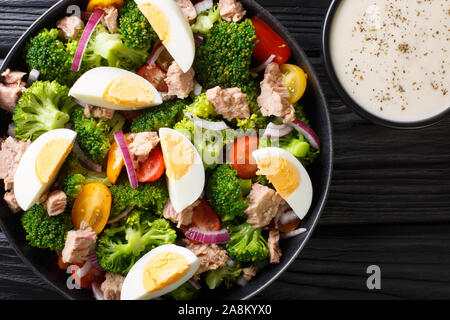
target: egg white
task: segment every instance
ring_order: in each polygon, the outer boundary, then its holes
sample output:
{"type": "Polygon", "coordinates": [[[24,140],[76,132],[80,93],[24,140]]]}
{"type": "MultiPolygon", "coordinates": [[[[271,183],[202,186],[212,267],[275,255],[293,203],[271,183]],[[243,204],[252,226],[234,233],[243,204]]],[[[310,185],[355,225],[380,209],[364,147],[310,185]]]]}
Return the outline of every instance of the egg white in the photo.
{"type": "MultiPolygon", "coordinates": [[[[161,144],[164,144],[163,137],[169,135],[174,135],[182,137],[187,144],[192,147],[194,154],[194,162],[190,169],[184,176],[177,180],[167,176],[167,182],[170,200],[176,212],[180,212],[199,199],[203,191],[205,183],[205,172],[202,159],[197,150],[188,138],[181,133],[173,129],[165,128],[161,128],[159,131],[159,135],[161,140],[161,144]]],[[[163,154],[164,156],[164,148],[162,148],[163,154]]]]}
{"type": "Polygon", "coordinates": [[[38,155],[42,148],[50,141],[56,139],[67,139],[73,143],[77,135],[75,131],[67,129],[56,129],[45,133],[40,136],[27,148],[20,161],[17,168],[14,179],[14,194],[19,205],[23,210],[27,210],[36,203],[39,199],[50,187],[56,179],[57,173],[55,175],[52,180],[46,184],[42,184],[39,180],[37,176],[35,163],[38,155]]]}
{"type": "Polygon", "coordinates": [[[186,73],[191,67],[193,63],[195,55],[195,44],[192,30],[188,21],[177,4],[172,0],[134,0],[138,5],[148,3],[154,5],[164,13],[170,24],[169,41],[162,41],[167,50],[171,55],[180,67],[182,71],[186,73]]]}
{"type": "Polygon", "coordinates": [[[299,160],[289,152],[281,148],[269,147],[255,150],[252,154],[257,163],[268,157],[278,157],[283,158],[291,162],[298,170],[300,177],[300,181],[295,191],[288,197],[284,199],[300,219],[303,219],[307,214],[311,205],[313,196],[313,187],[308,173],[299,160]]]}
{"type": "Polygon", "coordinates": [[[162,98],[160,94],[152,84],[138,75],[129,71],[113,67],[100,67],[91,69],[82,75],[75,83],[69,91],[69,95],[87,104],[100,107],[117,110],[129,110],[142,109],[158,105],[162,103],[162,98]],[[115,79],[123,76],[130,76],[138,78],[145,82],[154,94],[154,102],[147,106],[135,108],[119,106],[109,103],[103,99],[103,94],[110,83],[115,79]]]}
{"type": "Polygon", "coordinates": [[[196,255],[191,251],[183,247],[172,244],[168,244],[166,245],[160,246],[152,250],[146,254],[135,263],[127,275],[122,286],[121,296],[121,300],[147,300],[157,298],[174,290],[194,276],[200,266],[200,262],[196,255]],[[188,264],[189,264],[189,268],[187,272],[181,279],[159,290],[149,293],[148,294],[144,288],[143,281],[143,276],[146,264],[153,256],[163,252],[175,252],[185,257],[188,264]]]}

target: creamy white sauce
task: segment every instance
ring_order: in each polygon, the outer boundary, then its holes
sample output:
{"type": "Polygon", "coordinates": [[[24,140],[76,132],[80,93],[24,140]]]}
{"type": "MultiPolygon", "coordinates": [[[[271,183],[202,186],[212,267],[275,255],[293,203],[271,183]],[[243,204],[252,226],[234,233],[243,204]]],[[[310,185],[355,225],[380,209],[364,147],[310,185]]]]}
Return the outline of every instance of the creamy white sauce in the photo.
{"type": "Polygon", "coordinates": [[[381,118],[401,122],[414,122],[432,117],[442,112],[450,107],[450,0],[342,0],[333,18],[330,37],[330,50],[332,62],[338,78],[347,92],[358,104],[371,113],[381,118]]]}

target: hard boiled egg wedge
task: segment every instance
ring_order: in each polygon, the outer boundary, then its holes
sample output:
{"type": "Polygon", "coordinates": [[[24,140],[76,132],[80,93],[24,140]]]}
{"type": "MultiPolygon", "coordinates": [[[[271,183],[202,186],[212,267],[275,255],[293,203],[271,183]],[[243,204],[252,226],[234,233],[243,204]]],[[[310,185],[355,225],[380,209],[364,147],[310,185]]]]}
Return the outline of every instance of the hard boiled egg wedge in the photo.
{"type": "Polygon", "coordinates": [[[132,110],[141,109],[161,104],[163,98],[150,82],[136,74],[119,68],[111,67],[98,67],[90,70],[83,74],[75,83],[69,91],[69,95],[87,104],[100,107],[118,110],[132,110]]]}
{"type": "Polygon", "coordinates": [[[201,195],[203,191],[205,183],[205,174],[202,159],[198,152],[190,140],[181,133],[175,130],[167,128],[161,128],[159,131],[160,140],[166,171],[167,182],[170,200],[176,212],[180,212],[198,199],[201,195]]]}
{"type": "Polygon", "coordinates": [[[289,152],[279,148],[270,147],[256,150],[252,154],[258,166],[258,175],[265,175],[275,188],[280,195],[289,205],[299,218],[303,219],[307,214],[312,202],[313,190],[310,178],[306,170],[298,159],[289,152]]]}
{"type": "Polygon", "coordinates": [[[190,279],[197,271],[200,265],[200,261],[194,253],[183,247],[171,244],[167,244],[153,249],[136,262],[128,273],[122,286],[121,296],[121,300],[147,300],[159,297],[174,290],[190,279]]]}
{"type": "Polygon", "coordinates": [[[135,0],[138,7],[147,19],[155,31],[167,50],[177,63],[183,72],[187,72],[191,67],[193,63],[195,54],[195,44],[192,30],[187,20],[178,5],[172,0],[135,0]]]}
{"type": "Polygon", "coordinates": [[[51,186],[54,182],[61,167],[71,150],[76,136],[76,132],[68,129],[56,129],[45,133],[38,137],[28,148],[23,155],[18,165],[14,179],[14,194],[19,205],[23,210],[27,210],[36,203],[39,199],[51,186]]]}

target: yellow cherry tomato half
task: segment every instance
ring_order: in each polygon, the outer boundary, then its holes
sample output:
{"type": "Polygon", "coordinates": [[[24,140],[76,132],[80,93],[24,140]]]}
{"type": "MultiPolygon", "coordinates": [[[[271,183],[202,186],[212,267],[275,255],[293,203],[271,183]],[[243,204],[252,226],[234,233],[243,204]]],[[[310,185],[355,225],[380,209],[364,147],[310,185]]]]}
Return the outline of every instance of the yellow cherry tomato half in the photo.
{"type": "Polygon", "coordinates": [[[280,70],[282,74],[282,81],[283,85],[288,89],[290,95],[289,102],[292,104],[298,101],[303,95],[306,89],[307,85],[307,74],[299,67],[295,65],[291,64],[284,64],[280,66],[280,70]]]}
{"type": "Polygon", "coordinates": [[[97,8],[103,8],[114,7],[118,9],[119,8],[123,6],[123,0],[91,0],[88,2],[87,11],[89,11],[90,12],[95,10],[97,8]]]}
{"type": "Polygon", "coordinates": [[[90,227],[98,234],[103,230],[109,218],[112,199],[110,190],[107,186],[98,182],[87,184],[84,186],[75,200],[72,210],[72,224],[78,229],[80,228],[82,221],[87,222],[90,227]]]}
{"type": "MultiPolygon", "coordinates": [[[[107,163],[107,171],[106,169],[107,176],[111,183],[115,184],[119,176],[124,165],[124,161],[122,153],[117,143],[114,141],[111,146],[108,152],[107,163]]],[[[128,143],[129,143],[128,138],[130,134],[131,133],[128,133],[124,135],[124,136],[128,143]]]]}

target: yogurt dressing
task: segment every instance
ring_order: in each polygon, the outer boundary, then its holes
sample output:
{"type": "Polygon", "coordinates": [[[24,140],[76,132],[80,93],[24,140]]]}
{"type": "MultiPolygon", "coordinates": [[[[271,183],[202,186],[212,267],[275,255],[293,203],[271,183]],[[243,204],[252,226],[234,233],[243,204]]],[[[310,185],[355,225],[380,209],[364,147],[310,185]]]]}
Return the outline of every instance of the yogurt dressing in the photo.
{"type": "Polygon", "coordinates": [[[333,18],[330,37],[330,48],[332,63],[338,78],[349,95],[361,106],[369,112],[381,118],[399,122],[412,122],[430,118],[450,108],[450,0],[342,0],[333,18]]]}

